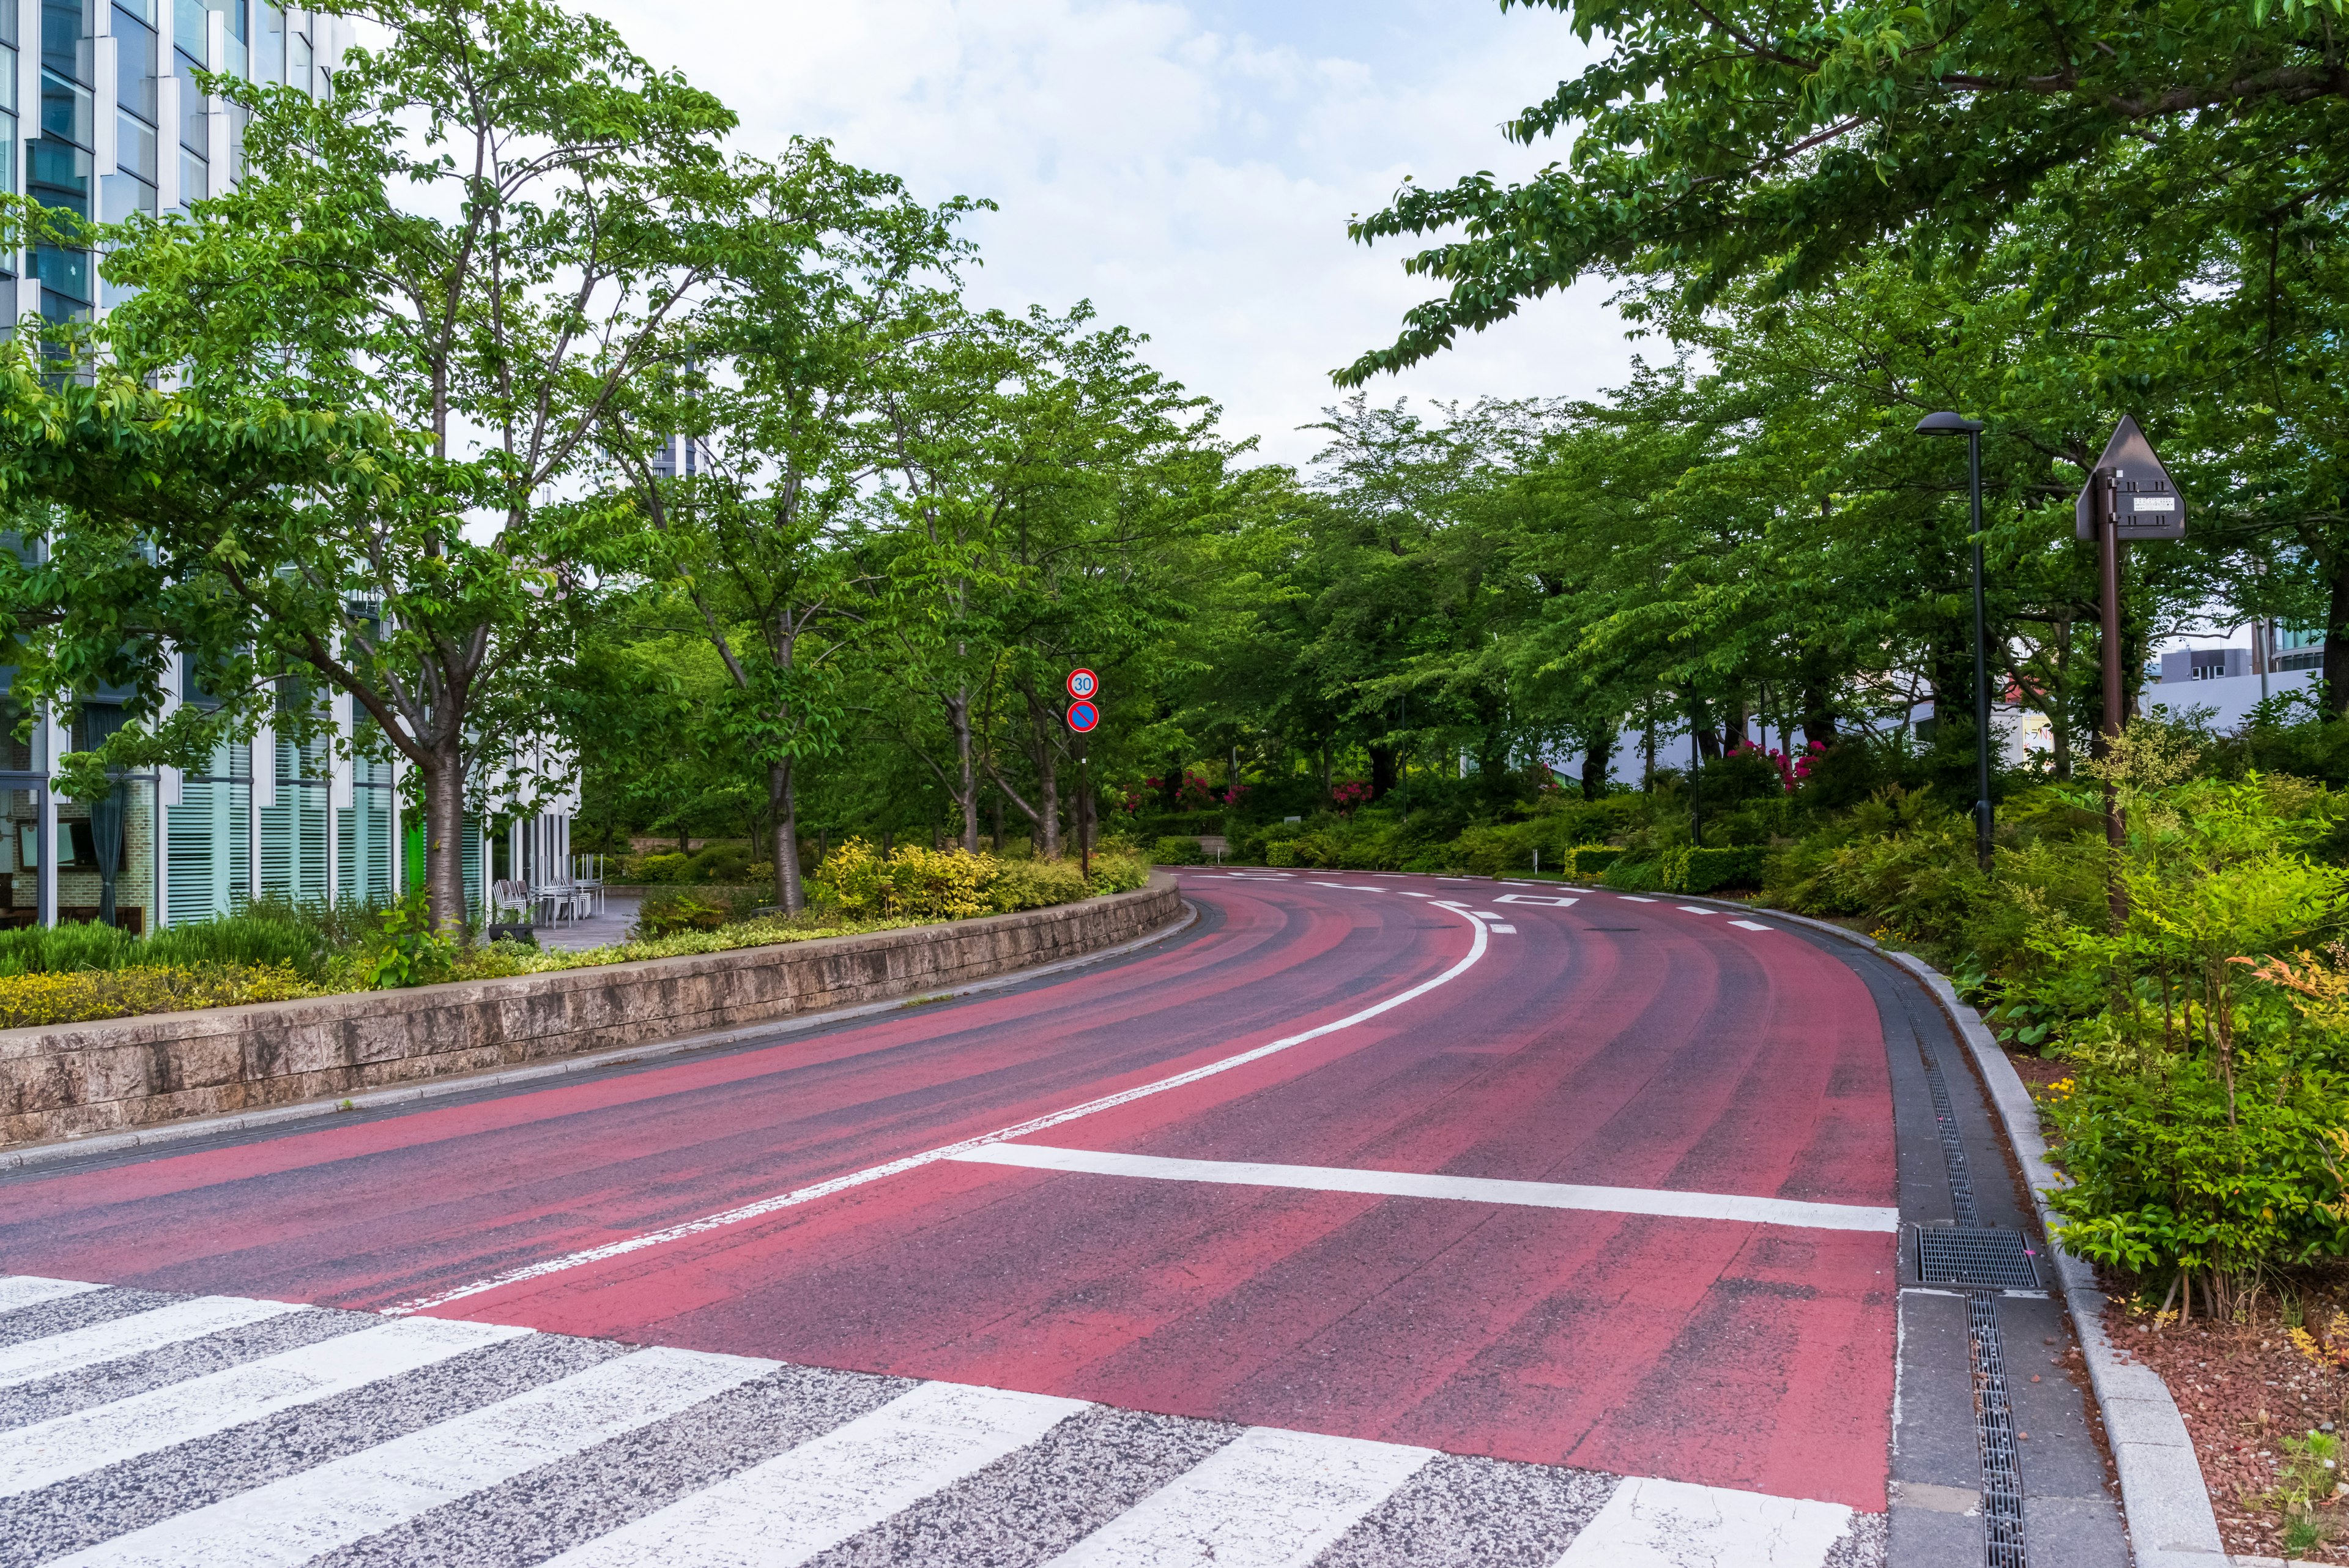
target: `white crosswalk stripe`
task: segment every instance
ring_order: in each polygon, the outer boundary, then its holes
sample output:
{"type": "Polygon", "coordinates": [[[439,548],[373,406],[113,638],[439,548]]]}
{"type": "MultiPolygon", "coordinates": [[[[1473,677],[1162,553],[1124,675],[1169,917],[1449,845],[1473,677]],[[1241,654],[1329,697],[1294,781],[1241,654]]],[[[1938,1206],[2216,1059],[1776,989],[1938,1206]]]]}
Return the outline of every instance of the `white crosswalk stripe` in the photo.
{"type": "Polygon", "coordinates": [[[931,1382],[855,1421],[554,1560],[558,1568],[660,1568],[688,1563],[701,1568],[792,1568],[971,1473],[1035,1441],[1054,1425],[1084,1407],[1081,1401],[931,1382]]]}
{"type": "Polygon", "coordinates": [[[83,1282],[33,1276],[0,1277],[0,1314],[51,1301],[86,1293],[104,1287],[83,1282]]]}
{"type": "Polygon", "coordinates": [[[1257,1428],[1054,1560],[1051,1568],[1303,1568],[1436,1455],[1427,1449],[1257,1428]]]}
{"type": "Polygon", "coordinates": [[[0,1387],[6,1387],[133,1355],[160,1347],[304,1309],[294,1303],[210,1296],[196,1298],[74,1331],[0,1348],[0,1387]]]}
{"type": "MultiPolygon", "coordinates": [[[[782,1568],[854,1559],[932,1568],[1308,1568],[1309,1563],[1414,1568],[1459,1561],[1449,1545],[1400,1546],[1432,1507],[1482,1507],[1494,1529],[1517,1532],[1508,1561],[1549,1568],[1644,1563],[1769,1563],[1769,1568],[1879,1568],[1884,1516],[1835,1504],[1455,1456],[1422,1447],[1119,1411],[1076,1399],[664,1348],[626,1349],[548,1335],[493,1373],[465,1353],[523,1337],[532,1331],[421,1317],[322,1314],[319,1325],[346,1331],[270,1355],[268,1335],[232,1339],[188,1365],[252,1359],[0,1434],[0,1497],[53,1489],[39,1502],[0,1508],[0,1559],[57,1568],[292,1568],[330,1557],[337,1567],[553,1563],[567,1568],[782,1568]],[[367,1399],[338,1407],[345,1438],[314,1449],[308,1438],[255,1448],[253,1423],[359,1388],[367,1399]]],[[[292,1312],[319,1310],[233,1297],[123,1297],[41,1334],[39,1317],[18,1317],[14,1345],[0,1345],[0,1373],[15,1388],[78,1387],[81,1370],[292,1312]]],[[[0,1341],[13,1315],[99,1287],[0,1276],[0,1341]]]]}
{"type": "Polygon", "coordinates": [[[236,1562],[255,1568],[297,1564],[618,1435],[651,1424],[775,1367],[772,1362],[652,1348],[595,1366],[570,1377],[124,1536],[62,1560],[70,1568],[163,1568],[181,1563],[236,1562]]]}
{"type": "Polygon", "coordinates": [[[222,1432],[285,1409],[400,1375],[531,1330],[420,1319],[393,1323],[0,1434],[0,1496],[17,1495],[97,1469],[222,1432]]]}

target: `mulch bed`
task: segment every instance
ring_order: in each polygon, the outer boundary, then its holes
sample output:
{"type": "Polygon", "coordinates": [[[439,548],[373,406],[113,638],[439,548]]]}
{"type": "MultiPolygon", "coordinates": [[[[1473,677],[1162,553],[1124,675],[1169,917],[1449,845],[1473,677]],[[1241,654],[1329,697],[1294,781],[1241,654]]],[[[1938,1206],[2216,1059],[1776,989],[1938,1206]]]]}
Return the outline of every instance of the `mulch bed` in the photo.
{"type": "MultiPolygon", "coordinates": [[[[2349,1371],[2337,1361],[2312,1361],[2288,1336],[2281,1300],[2273,1291],[2261,1291],[2229,1321],[2168,1320],[2158,1328],[2150,1308],[2131,1309],[2123,1292],[2116,1289],[2105,1325],[2117,1351],[2151,1367],[2165,1380],[2189,1429],[2229,1552],[2349,1564],[2349,1511],[2337,1501],[2322,1513],[2335,1516],[2331,1541],[2288,1552],[2282,1544],[2283,1517],[2280,1510],[2261,1501],[2285,1456],[2280,1439],[2349,1424],[2349,1371]]],[[[2332,1323],[2335,1312],[2349,1310],[2349,1282],[2333,1278],[2294,1291],[2310,1329],[2332,1323]]],[[[2349,1350],[2349,1323],[2333,1339],[2349,1350]]]]}

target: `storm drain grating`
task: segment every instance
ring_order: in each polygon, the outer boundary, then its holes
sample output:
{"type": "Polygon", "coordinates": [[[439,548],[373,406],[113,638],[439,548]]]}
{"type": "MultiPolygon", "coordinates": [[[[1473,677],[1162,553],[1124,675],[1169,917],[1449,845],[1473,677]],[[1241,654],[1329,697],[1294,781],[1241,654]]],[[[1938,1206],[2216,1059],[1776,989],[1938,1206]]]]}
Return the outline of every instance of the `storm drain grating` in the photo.
{"type": "Polygon", "coordinates": [[[2025,1523],[2016,1428],[2004,1376],[1995,1295],[1984,1293],[1969,1296],[1969,1338],[1972,1365],[1987,1568],[2027,1568],[2025,1523]]]}
{"type": "Polygon", "coordinates": [[[2037,1290],[2041,1285],[2032,1249],[2025,1236],[2008,1231],[1926,1226],[1916,1229],[1916,1259],[1920,1283],[1972,1290],[2037,1290]]]}

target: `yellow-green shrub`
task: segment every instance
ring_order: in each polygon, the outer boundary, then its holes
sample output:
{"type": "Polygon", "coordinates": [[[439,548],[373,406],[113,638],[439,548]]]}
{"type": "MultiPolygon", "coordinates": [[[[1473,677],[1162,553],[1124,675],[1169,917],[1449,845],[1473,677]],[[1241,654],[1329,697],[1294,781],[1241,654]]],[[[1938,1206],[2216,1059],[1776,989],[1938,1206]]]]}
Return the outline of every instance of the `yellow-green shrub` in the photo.
{"type": "Polygon", "coordinates": [[[291,967],[276,966],[150,967],[16,975],[0,979],[0,1028],[70,1023],[140,1014],[295,999],[317,993],[291,967]]]}
{"type": "Polygon", "coordinates": [[[993,911],[989,890],[1000,866],[992,855],[969,853],[958,847],[936,852],[910,845],[897,849],[888,861],[887,879],[889,890],[885,913],[898,918],[963,919],[993,911]]]}

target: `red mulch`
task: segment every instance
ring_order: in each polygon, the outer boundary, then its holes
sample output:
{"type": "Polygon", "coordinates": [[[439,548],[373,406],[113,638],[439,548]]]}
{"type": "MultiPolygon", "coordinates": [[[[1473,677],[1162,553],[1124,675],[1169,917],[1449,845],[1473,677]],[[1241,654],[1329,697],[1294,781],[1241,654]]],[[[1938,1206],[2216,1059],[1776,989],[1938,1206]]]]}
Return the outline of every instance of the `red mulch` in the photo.
{"type": "MultiPolygon", "coordinates": [[[[2282,1546],[2282,1515],[2258,1501],[2270,1488],[2282,1454],[2279,1439],[2324,1426],[2349,1424],[2349,1370],[2335,1362],[2313,1362],[2287,1338],[2276,1294],[2263,1291],[2231,1321],[2210,1323],[2199,1317],[2155,1329],[2151,1310],[2129,1311],[2116,1293],[2106,1326],[2116,1350],[2148,1366],[2162,1376],[2185,1417],[2230,1553],[2297,1557],[2306,1561],[2349,1563],[2349,1509],[2337,1504],[2326,1511],[2342,1516],[2331,1542],[2288,1554],[2282,1546]]],[[[2298,1292],[2311,1329],[2333,1321],[2333,1314],[2349,1303],[2344,1282],[2333,1281],[2298,1292]]],[[[2349,1350],[2349,1325],[2333,1342],[2349,1350]]]]}

